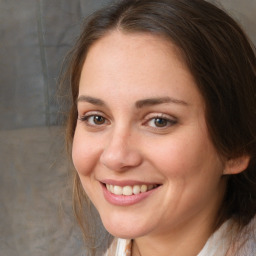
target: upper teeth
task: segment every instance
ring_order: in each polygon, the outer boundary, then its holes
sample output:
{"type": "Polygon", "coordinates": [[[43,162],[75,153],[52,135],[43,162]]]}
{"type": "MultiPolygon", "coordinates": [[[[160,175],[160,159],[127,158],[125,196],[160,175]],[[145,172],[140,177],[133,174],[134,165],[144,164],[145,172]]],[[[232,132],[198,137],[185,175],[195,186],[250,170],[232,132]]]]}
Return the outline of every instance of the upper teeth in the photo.
{"type": "Polygon", "coordinates": [[[129,195],[142,193],[150,190],[156,187],[156,185],[143,185],[125,186],[123,187],[114,185],[106,184],[106,186],[107,190],[116,195],[125,195],[129,196],[129,195]]]}

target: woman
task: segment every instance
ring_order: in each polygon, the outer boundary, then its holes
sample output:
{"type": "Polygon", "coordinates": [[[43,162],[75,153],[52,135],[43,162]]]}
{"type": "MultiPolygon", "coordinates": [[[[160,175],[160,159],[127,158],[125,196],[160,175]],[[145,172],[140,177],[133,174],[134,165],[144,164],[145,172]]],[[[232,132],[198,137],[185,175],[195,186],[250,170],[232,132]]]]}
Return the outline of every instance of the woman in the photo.
{"type": "Polygon", "coordinates": [[[256,205],[255,185],[256,157],[256,62],[254,52],[242,30],[228,15],[208,2],[201,0],[128,0],[119,2],[96,13],[86,25],[73,51],[69,70],[72,93],[72,107],[68,123],[67,137],[69,145],[72,145],[72,157],[76,171],[74,192],[76,213],[82,227],[92,220],[81,217],[83,203],[88,196],[96,208],[107,231],[115,237],[105,249],[99,250],[97,255],[176,255],[200,255],[255,255],[256,250],[254,236],[256,205]]]}

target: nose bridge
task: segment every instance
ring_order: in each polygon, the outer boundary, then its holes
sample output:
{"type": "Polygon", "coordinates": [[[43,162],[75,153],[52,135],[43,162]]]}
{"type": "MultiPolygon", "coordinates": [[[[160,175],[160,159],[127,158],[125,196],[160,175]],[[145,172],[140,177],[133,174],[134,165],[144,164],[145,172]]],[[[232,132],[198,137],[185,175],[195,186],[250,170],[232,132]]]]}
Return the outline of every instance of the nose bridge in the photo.
{"type": "Polygon", "coordinates": [[[103,164],[108,168],[115,171],[122,170],[129,168],[134,167],[140,164],[141,158],[138,147],[135,143],[134,134],[129,126],[121,125],[113,128],[105,146],[100,159],[103,164]]]}

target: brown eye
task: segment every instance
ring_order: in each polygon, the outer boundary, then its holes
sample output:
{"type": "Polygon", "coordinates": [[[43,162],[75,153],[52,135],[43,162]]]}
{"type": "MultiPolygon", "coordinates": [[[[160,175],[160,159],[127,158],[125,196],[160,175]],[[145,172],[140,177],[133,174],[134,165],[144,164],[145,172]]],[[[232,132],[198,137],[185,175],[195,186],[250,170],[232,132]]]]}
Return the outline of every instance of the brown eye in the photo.
{"type": "Polygon", "coordinates": [[[91,126],[98,126],[106,124],[107,122],[106,118],[102,117],[104,116],[98,115],[89,115],[87,116],[83,116],[79,118],[82,121],[86,123],[91,126]]]}
{"type": "Polygon", "coordinates": [[[95,116],[90,117],[93,118],[93,123],[97,125],[101,125],[105,123],[105,121],[106,121],[104,117],[95,115],[95,116]]]}
{"type": "Polygon", "coordinates": [[[169,121],[163,118],[155,118],[154,121],[154,125],[157,127],[166,127],[167,126],[169,121]]]}
{"type": "Polygon", "coordinates": [[[155,117],[154,117],[150,119],[146,122],[147,126],[157,129],[157,128],[160,129],[164,129],[172,126],[176,124],[177,122],[177,120],[175,119],[170,118],[172,117],[167,117],[157,116],[155,117]]]}

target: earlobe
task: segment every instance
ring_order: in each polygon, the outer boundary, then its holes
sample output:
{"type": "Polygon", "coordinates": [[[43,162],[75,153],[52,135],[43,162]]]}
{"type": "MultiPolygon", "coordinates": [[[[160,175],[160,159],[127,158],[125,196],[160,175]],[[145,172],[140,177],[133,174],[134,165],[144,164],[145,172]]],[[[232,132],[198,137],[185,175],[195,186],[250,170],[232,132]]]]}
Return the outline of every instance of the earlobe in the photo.
{"type": "Polygon", "coordinates": [[[250,157],[248,155],[244,155],[239,157],[230,159],[225,163],[225,168],[223,172],[224,175],[227,175],[238,174],[244,171],[248,166],[250,161],[250,157]]]}

